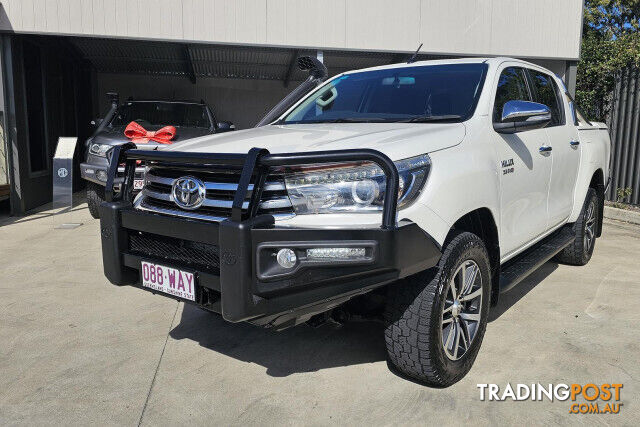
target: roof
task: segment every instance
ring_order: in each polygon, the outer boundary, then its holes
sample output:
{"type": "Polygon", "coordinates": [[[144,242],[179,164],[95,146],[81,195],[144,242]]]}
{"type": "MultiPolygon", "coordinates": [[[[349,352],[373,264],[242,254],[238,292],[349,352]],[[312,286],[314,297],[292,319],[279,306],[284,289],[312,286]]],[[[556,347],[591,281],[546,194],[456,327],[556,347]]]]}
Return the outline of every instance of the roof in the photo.
{"type": "Polygon", "coordinates": [[[373,71],[389,69],[418,67],[442,65],[455,64],[470,64],[487,62],[490,58],[452,58],[450,59],[422,60],[409,63],[405,61],[396,63],[354,70],[350,70],[349,72],[354,72],[373,71]]]}
{"type": "Polygon", "coordinates": [[[554,74],[554,73],[536,64],[519,59],[508,57],[474,57],[469,58],[454,58],[448,59],[422,60],[410,63],[402,62],[391,64],[348,71],[348,73],[352,73],[400,68],[417,67],[456,64],[465,64],[486,63],[490,65],[498,65],[504,62],[513,62],[521,64],[528,67],[544,70],[549,73],[554,74]]]}
{"type": "MultiPolygon", "coordinates": [[[[97,72],[109,73],[160,75],[189,77],[193,79],[206,78],[235,78],[288,81],[300,81],[308,77],[306,73],[297,69],[296,62],[298,56],[315,55],[315,51],[291,48],[237,46],[131,40],[102,39],[85,37],[79,38],[59,38],[72,44],[78,55],[86,59],[97,72]]],[[[324,51],[323,60],[332,76],[351,70],[390,64],[407,60],[410,55],[385,52],[324,51]]],[[[420,54],[419,59],[436,59],[445,57],[420,54]]]]}

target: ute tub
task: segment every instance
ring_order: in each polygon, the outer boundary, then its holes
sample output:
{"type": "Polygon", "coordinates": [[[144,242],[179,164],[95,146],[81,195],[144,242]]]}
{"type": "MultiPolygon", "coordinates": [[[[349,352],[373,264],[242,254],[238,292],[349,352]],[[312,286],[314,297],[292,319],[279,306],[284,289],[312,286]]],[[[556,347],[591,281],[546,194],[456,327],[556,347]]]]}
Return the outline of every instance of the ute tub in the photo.
{"type": "Polygon", "coordinates": [[[355,296],[436,265],[440,257],[440,248],[435,241],[415,224],[409,221],[395,222],[398,184],[397,169],[387,157],[372,150],[352,150],[271,156],[265,150],[253,149],[246,155],[222,155],[168,152],[142,152],[125,147],[115,155],[126,162],[123,189],[114,200],[113,184],[116,167],[111,168],[106,190],[107,200],[101,207],[101,235],[105,276],[115,285],[141,286],[141,262],[146,261],[194,273],[195,283],[195,301],[185,301],[222,314],[223,318],[232,322],[246,321],[263,326],[287,327],[329,309],[355,296]],[[352,161],[356,159],[374,161],[385,170],[390,197],[385,198],[381,227],[352,229],[299,229],[277,226],[272,215],[255,215],[255,207],[259,201],[261,185],[270,167],[291,164],[325,163],[335,161],[352,161]],[[204,168],[225,165],[241,167],[242,171],[230,218],[219,222],[206,222],[135,210],[131,200],[131,186],[136,160],[161,164],[170,163],[204,168]],[[307,249],[360,248],[362,256],[348,260],[317,259],[306,258],[307,249]],[[295,268],[285,269],[276,262],[276,253],[286,247],[299,255],[295,268]],[[241,208],[247,197],[250,201],[249,208],[241,208]],[[250,182],[258,189],[248,193],[250,182]]]}

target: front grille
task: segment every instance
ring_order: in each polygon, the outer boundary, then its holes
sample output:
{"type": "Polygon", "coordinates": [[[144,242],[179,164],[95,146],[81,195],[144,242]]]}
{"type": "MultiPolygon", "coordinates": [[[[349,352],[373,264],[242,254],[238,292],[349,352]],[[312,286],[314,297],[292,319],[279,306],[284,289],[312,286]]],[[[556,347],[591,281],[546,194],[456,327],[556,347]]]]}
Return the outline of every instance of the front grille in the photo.
{"type": "MultiPolygon", "coordinates": [[[[165,167],[154,167],[147,172],[144,189],[136,204],[139,209],[152,211],[163,214],[213,221],[220,221],[230,217],[233,201],[240,178],[240,170],[189,170],[165,167]],[[184,210],[174,203],[171,192],[174,181],[183,176],[193,176],[199,179],[206,185],[206,197],[202,206],[194,210],[184,210]]],[[[267,177],[257,214],[271,214],[277,216],[293,215],[293,209],[286,190],[283,174],[272,174],[267,177]]],[[[247,213],[249,202],[247,198],[243,205],[243,211],[247,213]]],[[[247,197],[250,197],[253,184],[250,184],[247,197]]]]}
{"type": "Polygon", "coordinates": [[[177,262],[184,265],[191,266],[197,269],[211,272],[215,274],[219,274],[219,250],[218,246],[214,245],[161,236],[148,233],[134,232],[129,235],[129,251],[131,254],[177,262]]]}

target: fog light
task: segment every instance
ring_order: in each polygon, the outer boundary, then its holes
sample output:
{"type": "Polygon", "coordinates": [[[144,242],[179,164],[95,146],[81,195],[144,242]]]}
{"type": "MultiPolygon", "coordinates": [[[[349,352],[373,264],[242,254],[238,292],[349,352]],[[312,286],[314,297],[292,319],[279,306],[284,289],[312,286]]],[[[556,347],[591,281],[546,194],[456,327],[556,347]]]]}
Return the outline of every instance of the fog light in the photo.
{"type": "Polygon", "coordinates": [[[94,174],[95,171],[93,169],[87,168],[85,170],[86,175],[87,174],[94,174]]]}
{"type": "Polygon", "coordinates": [[[351,247],[353,248],[345,247],[330,247],[326,248],[313,248],[307,249],[306,253],[307,259],[314,260],[325,259],[346,259],[344,260],[360,259],[364,258],[366,254],[365,248],[351,247]]]}
{"type": "Polygon", "coordinates": [[[279,265],[284,268],[287,269],[293,268],[296,265],[297,259],[295,252],[292,250],[287,248],[283,248],[278,251],[276,258],[279,265]]]}
{"type": "Polygon", "coordinates": [[[96,178],[101,181],[106,182],[107,180],[107,175],[106,171],[100,170],[96,172],[96,178]]]}

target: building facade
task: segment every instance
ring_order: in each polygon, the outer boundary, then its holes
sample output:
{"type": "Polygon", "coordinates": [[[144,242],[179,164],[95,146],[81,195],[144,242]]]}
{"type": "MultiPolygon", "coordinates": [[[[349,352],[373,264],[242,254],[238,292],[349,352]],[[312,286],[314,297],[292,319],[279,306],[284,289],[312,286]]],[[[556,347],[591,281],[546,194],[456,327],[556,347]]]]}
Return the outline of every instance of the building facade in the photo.
{"type": "MultiPolygon", "coordinates": [[[[90,132],[88,121],[101,115],[108,104],[103,93],[117,91],[121,98],[204,99],[216,112],[219,119],[232,121],[240,128],[251,127],[304,76],[294,67],[297,56],[307,53],[321,57],[332,74],[359,68],[403,61],[423,42],[420,59],[474,56],[513,56],[543,65],[562,77],[571,91],[575,88],[575,71],[580,52],[583,5],[581,0],[409,0],[398,2],[371,0],[1,0],[0,9],[2,92],[1,108],[3,142],[0,146],[0,199],[8,192],[13,213],[19,214],[51,200],[51,160],[59,136],[77,136],[82,142],[90,132]]],[[[83,155],[80,143],[76,156],[83,155]]]]}

